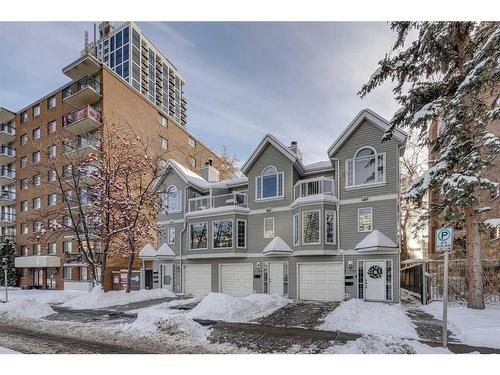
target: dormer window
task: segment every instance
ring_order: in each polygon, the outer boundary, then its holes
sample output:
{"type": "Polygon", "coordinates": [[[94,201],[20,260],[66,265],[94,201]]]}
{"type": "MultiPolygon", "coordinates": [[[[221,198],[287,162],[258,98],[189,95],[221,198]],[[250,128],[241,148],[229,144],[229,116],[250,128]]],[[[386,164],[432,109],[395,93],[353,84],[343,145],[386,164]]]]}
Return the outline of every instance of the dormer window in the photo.
{"type": "Polygon", "coordinates": [[[377,153],[375,149],[371,147],[363,147],[356,152],[353,159],[346,160],[346,188],[353,187],[369,186],[375,184],[385,183],[385,153],[377,153]]]}
{"type": "Polygon", "coordinates": [[[263,169],[261,176],[256,177],[256,199],[259,200],[266,199],[283,197],[284,174],[282,172],[278,172],[275,166],[270,166],[263,169]]]}
{"type": "Polygon", "coordinates": [[[172,185],[171,184],[166,191],[166,196],[164,202],[166,205],[166,209],[167,213],[177,212],[181,211],[181,207],[182,203],[181,198],[181,191],[178,190],[176,186],[172,185]]]}

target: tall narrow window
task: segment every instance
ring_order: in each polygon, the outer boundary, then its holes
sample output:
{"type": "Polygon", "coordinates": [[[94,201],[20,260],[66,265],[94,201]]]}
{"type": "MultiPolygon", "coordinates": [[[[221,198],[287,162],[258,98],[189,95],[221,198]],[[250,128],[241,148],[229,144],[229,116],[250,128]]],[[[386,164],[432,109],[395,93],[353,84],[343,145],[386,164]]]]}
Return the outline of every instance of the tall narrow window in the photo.
{"type": "Polygon", "coordinates": [[[299,244],[300,233],[299,220],[299,215],[298,213],[294,215],[293,216],[293,244],[294,246],[298,246],[299,244]]]}
{"type": "Polygon", "coordinates": [[[237,220],[237,247],[240,248],[246,248],[246,221],[244,220],[237,220]]]}
{"type": "Polygon", "coordinates": [[[336,212],[332,210],[327,210],[325,213],[325,242],[329,244],[335,244],[336,242],[336,235],[335,237],[336,229],[335,231],[336,222],[335,218],[336,216],[336,212]]]}
{"type": "Polygon", "coordinates": [[[303,211],[303,234],[302,243],[305,245],[316,244],[320,243],[320,210],[316,210],[312,211],[303,211]]]}
{"type": "Polygon", "coordinates": [[[268,218],[264,218],[264,238],[274,238],[274,234],[275,230],[274,225],[275,224],[274,217],[270,217],[268,218]]]}
{"type": "Polygon", "coordinates": [[[176,238],[175,239],[176,233],[175,227],[169,227],[168,230],[168,244],[175,244],[176,238]]]}
{"type": "Polygon", "coordinates": [[[221,220],[219,221],[214,221],[212,224],[213,248],[229,248],[233,247],[233,220],[221,220]]]}
{"type": "Polygon", "coordinates": [[[40,115],[40,105],[37,105],[33,107],[33,117],[36,117],[40,115]]]}

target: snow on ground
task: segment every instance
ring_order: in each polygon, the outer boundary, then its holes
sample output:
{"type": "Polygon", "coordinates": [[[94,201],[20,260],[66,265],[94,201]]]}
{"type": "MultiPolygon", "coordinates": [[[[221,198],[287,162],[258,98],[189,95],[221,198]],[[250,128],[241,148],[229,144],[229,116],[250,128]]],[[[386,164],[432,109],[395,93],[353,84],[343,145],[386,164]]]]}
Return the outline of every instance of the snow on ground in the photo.
{"type": "Polygon", "coordinates": [[[400,304],[389,304],[374,302],[368,302],[357,299],[350,299],[352,300],[342,302],[336,309],[325,317],[324,322],[318,328],[324,330],[339,331],[355,333],[378,335],[389,335],[401,338],[418,338],[414,325],[405,313],[400,304]]]}
{"type": "MultiPolygon", "coordinates": [[[[465,305],[453,302],[448,303],[448,327],[462,343],[469,345],[490,347],[493,348],[500,348],[500,304],[487,304],[485,310],[468,309],[465,305]]],[[[442,302],[435,302],[421,307],[421,309],[439,319],[442,319],[442,302]]]]}
{"type": "Polygon", "coordinates": [[[218,320],[229,322],[245,322],[268,315],[291,302],[289,299],[277,295],[261,294],[253,294],[246,297],[239,298],[219,293],[210,293],[194,308],[187,315],[192,318],[218,320]]]}
{"type": "Polygon", "coordinates": [[[2,347],[0,347],[0,354],[19,354],[19,352],[6,348],[2,347]]]}
{"type": "Polygon", "coordinates": [[[148,290],[142,289],[138,291],[132,291],[129,293],[125,293],[125,291],[112,291],[106,292],[100,287],[95,287],[88,293],[82,294],[62,304],[61,306],[73,309],[84,309],[103,308],[118,305],[122,305],[130,303],[155,299],[170,297],[175,297],[175,294],[165,289],[158,289],[148,290]]]}
{"type": "MultiPolygon", "coordinates": [[[[38,290],[34,289],[30,290],[23,290],[19,288],[9,288],[8,293],[9,301],[20,300],[27,300],[25,299],[35,300],[40,303],[62,303],[79,296],[88,294],[88,292],[80,291],[51,290],[38,290]]],[[[1,297],[3,298],[4,294],[2,293],[1,297]]]]}
{"type": "Polygon", "coordinates": [[[5,315],[11,318],[19,317],[35,319],[39,319],[44,317],[55,313],[55,311],[47,304],[39,302],[31,297],[26,299],[16,299],[12,301],[5,303],[0,303],[0,315],[5,315]]]}
{"type": "Polygon", "coordinates": [[[402,339],[391,336],[377,336],[365,335],[354,341],[350,341],[344,345],[336,345],[329,347],[325,353],[348,354],[451,354],[450,350],[438,347],[431,347],[414,340],[402,339]]]}

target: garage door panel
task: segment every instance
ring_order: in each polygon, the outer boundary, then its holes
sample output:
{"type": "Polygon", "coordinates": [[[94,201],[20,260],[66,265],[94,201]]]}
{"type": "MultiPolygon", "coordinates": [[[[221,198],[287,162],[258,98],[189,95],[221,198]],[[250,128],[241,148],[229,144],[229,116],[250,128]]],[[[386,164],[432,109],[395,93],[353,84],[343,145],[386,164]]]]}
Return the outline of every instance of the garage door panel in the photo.
{"type": "Polygon", "coordinates": [[[198,295],[202,295],[207,294],[211,292],[211,264],[190,264],[184,266],[184,293],[189,294],[198,295]]]}
{"type": "Polygon", "coordinates": [[[253,294],[253,263],[246,263],[244,264],[224,264],[220,265],[220,277],[221,293],[223,293],[238,297],[242,297],[253,294]]]}
{"type": "Polygon", "coordinates": [[[299,291],[299,299],[307,300],[330,301],[339,301],[343,299],[343,265],[335,263],[327,263],[325,264],[299,264],[298,267],[299,291]]]}

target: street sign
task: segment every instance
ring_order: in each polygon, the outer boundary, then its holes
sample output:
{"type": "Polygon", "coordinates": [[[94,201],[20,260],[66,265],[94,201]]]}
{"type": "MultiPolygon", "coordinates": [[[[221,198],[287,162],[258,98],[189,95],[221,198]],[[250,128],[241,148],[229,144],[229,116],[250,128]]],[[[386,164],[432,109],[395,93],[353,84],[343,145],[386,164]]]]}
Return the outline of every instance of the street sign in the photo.
{"type": "Polygon", "coordinates": [[[436,252],[448,252],[453,250],[453,228],[449,227],[445,227],[438,229],[436,232],[436,252]]]}

